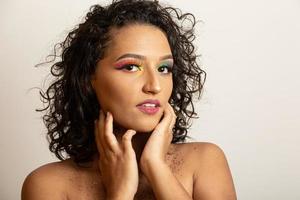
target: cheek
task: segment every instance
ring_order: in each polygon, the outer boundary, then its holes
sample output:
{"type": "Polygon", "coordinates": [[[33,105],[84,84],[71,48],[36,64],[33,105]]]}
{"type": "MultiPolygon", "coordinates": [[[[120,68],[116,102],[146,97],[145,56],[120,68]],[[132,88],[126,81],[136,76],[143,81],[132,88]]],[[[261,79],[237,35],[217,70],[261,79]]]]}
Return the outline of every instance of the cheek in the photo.
{"type": "Polygon", "coordinates": [[[164,83],[165,87],[164,89],[165,93],[164,92],[165,97],[170,98],[173,90],[173,83],[172,78],[169,80],[168,80],[164,83]]]}
{"type": "Polygon", "coordinates": [[[114,112],[119,112],[121,111],[117,109],[119,108],[125,108],[126,105],[131,104],[130,100],[132,99],[130,97],[134,96],[134,91],[137,90],[134,86],[135,85],[127,84],[125,80],[119,79],[107,79],[105,80],[101,79],[104,80],[98,83],[99,87],[98,89],[97,87],[97,94],[98,100],[102,108],[106,110],[110,110],[111,112],[116,111],[114,112]]]}
{"type": "MultiPolygon", "coordinates": [[[[152,130],[156,126],[159,121],[162,114],[162,110],[159,112],[161,113],[154,117],[148,117],[143,115],[135,108],[141,99],[141,93],[143,82],[136,79],[127,79],[123,77],[112,76],[111,74],[104,77],[98,79],[95,85],[96,92],[99,103],[104,111],[111,111],[114,116],[114,121],[123,126],[128,128],[132,128],[138,131],[145,132],[152,130]]],[[[173,87],[172,79],[162,79],[161,82],[163,88],[162,93],[158,95],[162,102],[167,102],[171,95],[173,87]]]]}

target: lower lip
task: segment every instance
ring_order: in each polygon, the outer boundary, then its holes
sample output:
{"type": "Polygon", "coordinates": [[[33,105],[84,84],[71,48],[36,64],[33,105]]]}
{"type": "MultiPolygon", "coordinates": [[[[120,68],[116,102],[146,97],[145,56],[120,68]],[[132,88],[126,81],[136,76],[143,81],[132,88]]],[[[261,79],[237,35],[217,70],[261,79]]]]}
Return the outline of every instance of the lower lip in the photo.
{"type": "Polygon", "coordinates": [[[153,115],[159,111],[159,107],[149,107],[141,106],[137,106],[139,110],[147,114],[152,115],[153,115]]]}

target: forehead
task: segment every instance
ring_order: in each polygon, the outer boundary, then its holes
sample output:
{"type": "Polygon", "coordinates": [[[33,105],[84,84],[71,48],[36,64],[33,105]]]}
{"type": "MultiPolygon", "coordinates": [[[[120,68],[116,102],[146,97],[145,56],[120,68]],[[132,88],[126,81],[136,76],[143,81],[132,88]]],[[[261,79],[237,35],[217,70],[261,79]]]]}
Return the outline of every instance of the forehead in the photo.
{"type": "Polygon", "coordinates": [[[107,52],[112,53],[116,53],[118,54],[131,52],[132,53],[137,53],[145,55],[153,55],[170,54],[171,50],[165,33],[158,28],[154,26],[145,24],[133,24],[118,28],[112,28],[110,31],[111,40],[108,46],[107,52]]]}

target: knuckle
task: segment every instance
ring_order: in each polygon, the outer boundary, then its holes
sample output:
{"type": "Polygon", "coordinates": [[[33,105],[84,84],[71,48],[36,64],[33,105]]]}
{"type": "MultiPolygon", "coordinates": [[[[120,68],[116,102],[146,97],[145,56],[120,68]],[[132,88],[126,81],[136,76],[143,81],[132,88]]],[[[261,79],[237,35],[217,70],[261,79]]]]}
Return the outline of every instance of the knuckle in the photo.
{"type": "Polygon", "coordinates": [[[123,159],[123,152],[121,151],[118,151],[114,152],[114,153],[116,160],[117,161],[123,159]]]}
{"type": "Polygon", "coordinates": [[[108,134],[104,134],[104,136],[105,140],[109,141],[110,139],[109,135],[108,134]]]}
{"type": "Polygon", "coordinates": [[[122,157],[120,152],[119,151],[116,151],[107,153],[109,155],[107,157],[109,158],[110,162],[114,162],[113,163],[117,161],[122,157]]]}
{"type": "Polygon", "coordinates": [[[122,137],[122,141],[127,142],[125,141],[129,141],[131,136],[127,134],[124,134],[122,137]]]}

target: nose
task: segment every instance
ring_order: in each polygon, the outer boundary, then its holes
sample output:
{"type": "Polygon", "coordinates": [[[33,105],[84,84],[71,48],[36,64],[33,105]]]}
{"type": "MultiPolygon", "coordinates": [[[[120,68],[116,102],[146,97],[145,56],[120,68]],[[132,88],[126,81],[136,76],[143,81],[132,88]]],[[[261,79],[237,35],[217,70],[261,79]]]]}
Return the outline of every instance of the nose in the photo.
{"type": "Polygon", "coordinates": [[[143,92],[148,93],[156,94],[160,92],[161,90],[161,84],[159,79],[160,79],[159,75],[153,70],[148,70],[145,74],[145,83],[143,87],[143,92]]]}

